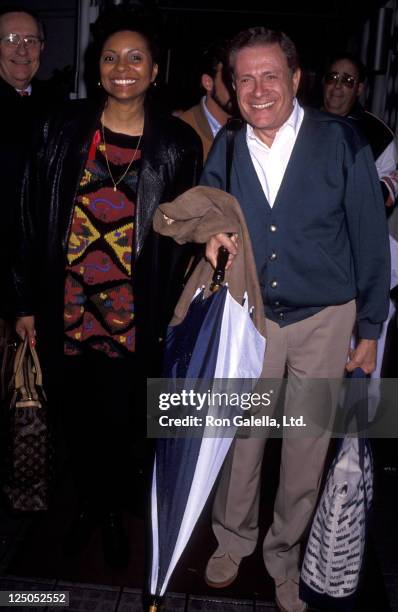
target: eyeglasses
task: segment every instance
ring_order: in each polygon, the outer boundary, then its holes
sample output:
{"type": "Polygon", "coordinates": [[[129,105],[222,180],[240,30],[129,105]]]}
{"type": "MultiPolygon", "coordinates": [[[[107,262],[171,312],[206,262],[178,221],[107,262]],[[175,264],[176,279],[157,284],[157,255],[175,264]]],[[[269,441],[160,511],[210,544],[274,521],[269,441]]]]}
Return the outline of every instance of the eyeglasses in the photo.
{"type": "Polygon", "coordinates": [[[38,47],[43,41],[43,39],[37,36],[33,35],[22,36],[19,34],[11,33],[7,35],[0,38],[0,42],[6,47],[11,48],[18,48],[21,44],[26,48],[30,48],[34,49],[38,47]]]}
{"type": "Polygon", "coordinates": [[[340,83],[347,88],[352,89],[357,81],[357,79],[351,75],[347,73],[330,72],[325,75],[324,79],[325,83],[330,84],[335,84],[340,83]]]}

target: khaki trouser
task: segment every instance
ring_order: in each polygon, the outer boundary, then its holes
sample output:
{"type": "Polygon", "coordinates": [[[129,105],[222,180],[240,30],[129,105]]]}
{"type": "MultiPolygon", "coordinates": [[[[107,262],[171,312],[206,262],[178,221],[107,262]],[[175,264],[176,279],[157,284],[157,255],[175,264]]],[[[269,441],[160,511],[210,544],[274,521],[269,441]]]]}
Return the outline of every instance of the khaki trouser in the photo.
{"type": "MultiPolygon", "coordinates": [[[[346,304],[328,307],[307,319],[281,328],[274,322],[266,319],[267,346],[262,378],[283,379],[286,367],[288,374],[284,411],[287,416],[308,415],[309,395],[305,379],[342,379],[356,315],[355,300],[346,304]]],[[[300,542],[312,516],[316,503],[326,455],[330,439],[330,431],[324,431],[318,436],[309,438],[299,437],[283,439],[280,471],[280,480],[275,502],[273,522],[265,538],[263,548],[265,565],[270,575],[277,579],[297,576],[299,569],[300,542]]],[[[241,558],[249,555],[254,551],[258,536],[258,521],[261,467],[265,444],[265,439],[249,438],[237,438],[234,443],[224,465],[213,506],[213,529],[219,545],[218,551],[229,552],[235,557],[241,558]]],[[[328,417],[333,418],[339,390],[335,387],[327,401],[331,411],[328,417]]],[[[316,408],[317,401],[312,397],[311,406],[316,408]]],[[[306,382],[311,388],[311,381],[306,382]]]]}

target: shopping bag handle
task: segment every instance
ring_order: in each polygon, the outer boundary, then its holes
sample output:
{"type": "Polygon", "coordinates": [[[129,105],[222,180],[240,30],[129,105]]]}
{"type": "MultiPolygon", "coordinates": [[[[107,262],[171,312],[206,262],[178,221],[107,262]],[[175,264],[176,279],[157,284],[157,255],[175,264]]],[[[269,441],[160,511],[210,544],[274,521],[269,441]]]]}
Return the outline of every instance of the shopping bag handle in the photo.
{"type": "MultiPolygon", "coordinates": [[[[362,404],[365,398],[361,396],[360,400],[355,401],[352,405],[350,405],[345,415],[344,424],[344,431],[348,431],[347,430],[350,424],[353,419],[356,418],[359,429],[361,429],[367,424],[367,420],[365,421],[364,409],[362,404]]],[[[363,368],[357,367],[352,372],[346,373],[345,377],[349,380],[350,379],[362,380],[364,385],[368,385],[366,381],[370,378],[362,369],[363,368]]]]}
{"type": "MultiPolygon", "coordinates": [[[[363,396],[358,398],[355,402],[350,405],[345,416],[344,430],[347,431],[351,422],[355,419],[359,431],[362,431],[367,425],[367,417],[368,403],[366,391],[363,396]]],[[[346,378],[351,380],[355,379],[359,381],[362,380],[362,383],[358,382],[358,384],[364,384],[364,390],[367,386],[370,376],[364,372],[362,368],[358,367],[351,372],[346,373],[346,378]]],[[[365,452],[365,448],[367,444],[366,438],[361,435],[357,435],[358,443],[359,463],[362,473],[364,473],[365,452]]]]}

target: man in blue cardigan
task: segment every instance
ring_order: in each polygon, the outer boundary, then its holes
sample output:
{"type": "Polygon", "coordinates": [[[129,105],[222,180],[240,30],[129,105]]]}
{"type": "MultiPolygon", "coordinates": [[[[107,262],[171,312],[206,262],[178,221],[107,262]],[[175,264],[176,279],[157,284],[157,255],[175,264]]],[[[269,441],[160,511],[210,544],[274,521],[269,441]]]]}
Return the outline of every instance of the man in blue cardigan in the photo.
{"type": "MultiPolygon", "coordinates": [[[[388,311],[389,279],[388,237],[382,196],[370,148],[346,120],[317,111],[302,109],[295,98],[300,79],[300,71],[295,46],[285,34],[258,27],[239,33],[232,42],[229,59],[239,106],[244,123],[235,135],[229,188],[242,207],[250,233],[263,298],[266,321],[267,346],[262,378],[282,379],[288,373],[284,412],[288,421],[292,415],[308,415],[309,400],[304,381],[315,379],[341,379],[345,371],[360,367],[369,374],[375,367],[377,338],[388,311]],[[356,321],[360,339],[355,351],[349,351],[350,339],[356,321]]],[[[287,437],[283,440],[279,486],[274,507],[274,520],[266,536],[263,549],[266,568],[275,581],[277,604],[282,611],[299,612],[307,608],[298,595],[300,543],[314,511],[330,436],[326,428],[317,438],[287,437]]],[[[207,564],[205,577],[209,585],[219,588],[227,586],[237,577],[240,560],[254,551],[258,535],[258,512],[261,465],[265,440],[253,437],[235,441],[223,470],[213,507],[213,529],[219,545],[207,564]]],[[[216,138],[202,176],[201,184],[226,189],[226,152],[227,132],[225,127],[216,138]]],[[[218,248],[222,245],[228,249],[230,266],[239,246],[234,239],[219,233],[208,242],[206,256],[215,265],[218,248]]],[[[329,405],[332,418],[336,398],[329,405]]]]}

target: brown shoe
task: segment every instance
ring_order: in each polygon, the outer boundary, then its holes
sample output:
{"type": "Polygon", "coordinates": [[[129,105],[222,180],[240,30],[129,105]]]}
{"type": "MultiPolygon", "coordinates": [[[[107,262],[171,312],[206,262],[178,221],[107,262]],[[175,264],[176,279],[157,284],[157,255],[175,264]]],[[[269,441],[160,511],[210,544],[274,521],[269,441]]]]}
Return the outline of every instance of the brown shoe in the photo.
{"type": "Polygon", "coordinates": [[[239,558],[233,558],[229,552],[223,553],[216,550],[216,551],[209,560],[205,572],[205,582],[210,586],[214,588],[224,588],[233,583],[237,576],[241,559],[239,558]]]}
{"type": "Polygon", "coordinates": [[[308,608],[305,602],[302,601],[299,596],[299,578],[289,578],[287,579],[279,580],[275,579],[275,597],[278,608],[282,612],[305,612],[308,608]]]}

